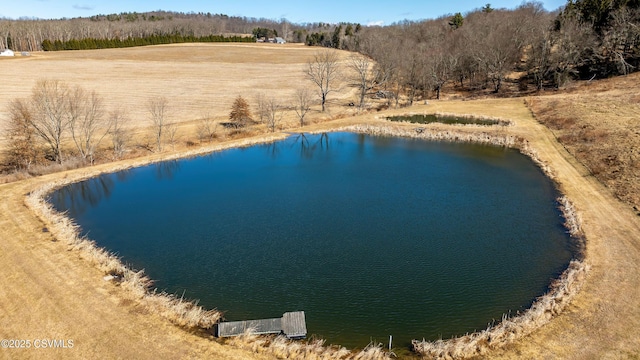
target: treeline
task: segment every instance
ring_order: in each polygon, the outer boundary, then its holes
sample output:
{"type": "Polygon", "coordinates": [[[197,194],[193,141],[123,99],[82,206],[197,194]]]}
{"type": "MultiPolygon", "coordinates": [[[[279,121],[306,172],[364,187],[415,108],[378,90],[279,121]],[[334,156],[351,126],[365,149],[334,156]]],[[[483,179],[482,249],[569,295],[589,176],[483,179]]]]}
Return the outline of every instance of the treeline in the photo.
{"type": "Polygon", "coordinates": [[[375,60],[379,86],[396,96],[401,92],[409,96],[410,102],[417,96],[439,96],[445,84],[456,84],[459,88],[474,91],[485,89],[500,92],[507,80],[515,85],[514,91],[550,87],[561,87],[567,80],[577,78],[583,79],[602,78],[637,71],[640,65],[640,0],[571,0],[560,11],[552,12],[546,11],[540,2],[527,2],[512,10],[494,9],[489,5],[464,14],[460,13],[420,22],[406,21],[383,27],[366,27],[354,34],[326,32],[320,45],[357,51],[375,60]]]}
{"type": "Polygon", "coordinates": [[[372,26],[357,29],[347,23],[307,35],[306,45],[328,47],[360,52],[376,61],[377,85],[397,99],[400,93],[407,95],[411,103],[415,97],[433,96],[439,98],[444,84],[455,84],[462,89],[474,91],[486,89],[500,92],[506,81],[517,84],[515,91],[525,91],[531,88],[559,87],[571,79],[588,79],[622,75],[638,70],[640,66],[640,0],[569,0],[564,8],[553,12],[546,11],[541,2],[527,2],[512,10],[492,8],[490,4],[465,14],[458,13],[427,21],[406,21],[382,27],[372,26]]]}
{"type": "Polygon", "coordinates": [[[234,36],[214,35],[195,37],[197,36],[186,36],[179,34],[172,34],[168,35],[153,35],[142,38],[133,38],[129,37],[125,39],[96,39],[92,38],[74,39],[67,41],[62,41],[58,40],[52,41],[45,39],[42,43],[42,51],[48,51],[75,50],[84,50],[131,47],[153,45],[181,43],[206,42],[255,42],[255,38],[251,36],[234,36]]]}
{"type": "Polygon", "coordinates": [[[343,23],[337,25],[327,26],[329,31],[322,31],[306,34],[305,39],[306,46],[321,46],[339,49],[349,49],[354,47],[353,40],[355,35],[359,34],[362,28],[361,24],[343,23]]]}
{"type": "Polygon", "coordinates": [[[216,35],[232,36],[237,35],[251,35],[254,29],[259,28],[269,29],[289,42],[304,42],[307,34],[320,31],[335,26],[323,23],[294,24],[284,19],[277,20],[251,18],[207,13],[186,13],[158,11],[143,13],[125,13],[93,16],[89,18],[80,18],[53,20],[26,18],[16,20],[0,18],[0,48],[9,48],[15,51],[40,51],[45,40],[53,43],[59,41],[63,43],[75,40],[90,39],[102,39],[111,40],[142,39],[154,36],[170,36],[177,34],[186,37],[201,38],[216,35]]]}
{"type": "Polygon", "coordinates": [[[455,85],[460,89],[475,92],[486,90],[496,93],[501,91],[507,81],[513,79],[513,73],[526,73],[527,66],[525,53],[532,55],[530,50],[538,35],[545,32],[552,23],[555,15],[545,10],[541,3],[524,3],[514,10],[492,8],[488,5],[465,14],[460,13],[428,21],[416,22],[407,21],[390,26],[365,28],[355,40],[344,44],[374,59],[379,73],[380,83],[396,96],[404,92],[411,104],[415,98],[440,97],[446,85],[455,85]]]}

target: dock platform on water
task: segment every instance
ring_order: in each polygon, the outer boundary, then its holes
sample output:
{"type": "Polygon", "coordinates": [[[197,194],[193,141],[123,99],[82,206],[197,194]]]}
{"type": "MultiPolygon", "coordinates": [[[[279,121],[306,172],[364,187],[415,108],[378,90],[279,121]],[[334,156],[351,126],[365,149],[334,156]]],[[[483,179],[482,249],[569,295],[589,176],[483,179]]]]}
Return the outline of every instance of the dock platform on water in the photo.
{"type": "Polygon", "coordinates": [[[254,320],[223,322],[217,324],[215,331],[216,337],[228,337],[241,335],[248,329],[252,329],[252,333],[257,334],[284,334],[287,338],[294,339],[298,339],[305,338],[307,333],[305,316],[304,311],[298,311],[294,312],[288,312],[283,314],[282,318],[277,318],[254,320]]]}

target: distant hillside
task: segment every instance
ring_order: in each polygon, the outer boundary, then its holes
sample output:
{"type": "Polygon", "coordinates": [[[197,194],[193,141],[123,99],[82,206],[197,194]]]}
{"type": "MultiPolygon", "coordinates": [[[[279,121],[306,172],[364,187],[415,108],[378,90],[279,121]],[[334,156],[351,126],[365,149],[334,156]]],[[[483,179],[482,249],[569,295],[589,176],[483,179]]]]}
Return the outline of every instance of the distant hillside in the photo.
{"type": "Polygon", "coordinates": [[[185,13],[162,11],[140,13],[125,13],[93,16],[89,17],[57,20],[23,19],[18,20],[0,19],[0,48],[10,48],[16,51],[42,51],[42,45],[46,40],[52,44],[57,41],[63,43],[88,39],[112,40],[140,39],[178,35],[187,38],[203,38],[222,35],[226,36],[243,34],[252,35],[256,29],[268,29],[269,33],[281,37],[290,42],[305,42],[307,35],[315,32],[332,31],[336,25],[321,23],[295,24],[283,19],[278,21],[261,18],[260,19],[207,13],[185,13]]]}

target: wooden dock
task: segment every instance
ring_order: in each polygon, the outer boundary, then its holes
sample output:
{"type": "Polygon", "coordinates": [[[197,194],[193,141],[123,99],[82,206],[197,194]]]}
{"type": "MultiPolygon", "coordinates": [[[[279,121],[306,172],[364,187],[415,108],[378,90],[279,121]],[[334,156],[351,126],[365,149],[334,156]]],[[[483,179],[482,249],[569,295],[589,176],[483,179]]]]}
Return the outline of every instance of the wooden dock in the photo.
{"type": "Polygon", "coordinates": [[[307,333],[305,316],[304,311],[297,311],[284,313],[282,318],[273,318],[269,319],[223,322],[217,324],[215,331],[216,337],[226,337],[237,336],[242,334],[249,329],[255,334],[284,334],[287,338],[294,339],[298,339],[305,338],[307,333]]]}

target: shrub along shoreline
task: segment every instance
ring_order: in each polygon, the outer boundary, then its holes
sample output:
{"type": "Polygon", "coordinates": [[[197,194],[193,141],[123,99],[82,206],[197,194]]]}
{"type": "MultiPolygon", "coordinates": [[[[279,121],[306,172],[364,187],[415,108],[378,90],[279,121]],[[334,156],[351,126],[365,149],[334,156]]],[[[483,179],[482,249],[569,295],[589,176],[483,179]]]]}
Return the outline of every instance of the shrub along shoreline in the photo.
{"type": "MultiPolygon", "coordinates": [[[[124,289],[124,296],[137,301],[146,308],[165,317],[177,325],[189,329],[209,329],[223,317],[219,310],[205,310],[195,302],[152,289],[152,282],[143,272],[128,268],[117,256],[98,246],[92,240],[80,237],[78,227],[63,214],[57,213],[45,200],[47,194],[63,186],[103,174],[162,161],[191,157],[236,147],[242,147],[284,139],[288,134],[275,134],[248,139],[244,139],[168,156],[156,156],[134,161],[107,164],[96,169],[74,172],[71,176],[35,189],[28,194],[25,203],[45,223],[56,238],[63,241],[83,258],[104,272],[107,277],[124,289]]],[[[579,251],[561,276],[550,285],[549,292],[536,300],[531,308],[513,317],[503,317],[501,322],[484,330],[453,339],[433,341],[413,340],[413,350],[422,355],[434,358],[466,358],[485,354],[489,351],[510,344],[546,324],[555,316],[561,313],[580,289],[585,280],[589,267],[584,260],[585,239],[581,229],[581,220],[570,202],[565,196],[558,199],[566,221],[565,225],[576,243],[579,251]]],[[[382,136],[409,137],[432,141],[469,142],[514,148],[527,155],[554,181],[554,171],[541,160],[525,139],[513,135],[501,134],[497,135],[486,132],[462,132],[451,126],[444,130],[425,129],[418,131],[407,126],[371,125],[352,125],[334,128],[329,131],[350,131],[382,136]]],[[[227,342],[235,347],[278,356],[324,356],[346,358],[371,359],[389,358],[392,354],[382,351],[382,344],[374,344],[357,353],[338,346],[325,347],[323,340],[300,343],[276,338],[257,337],[248,335],[227,342]]]]}

